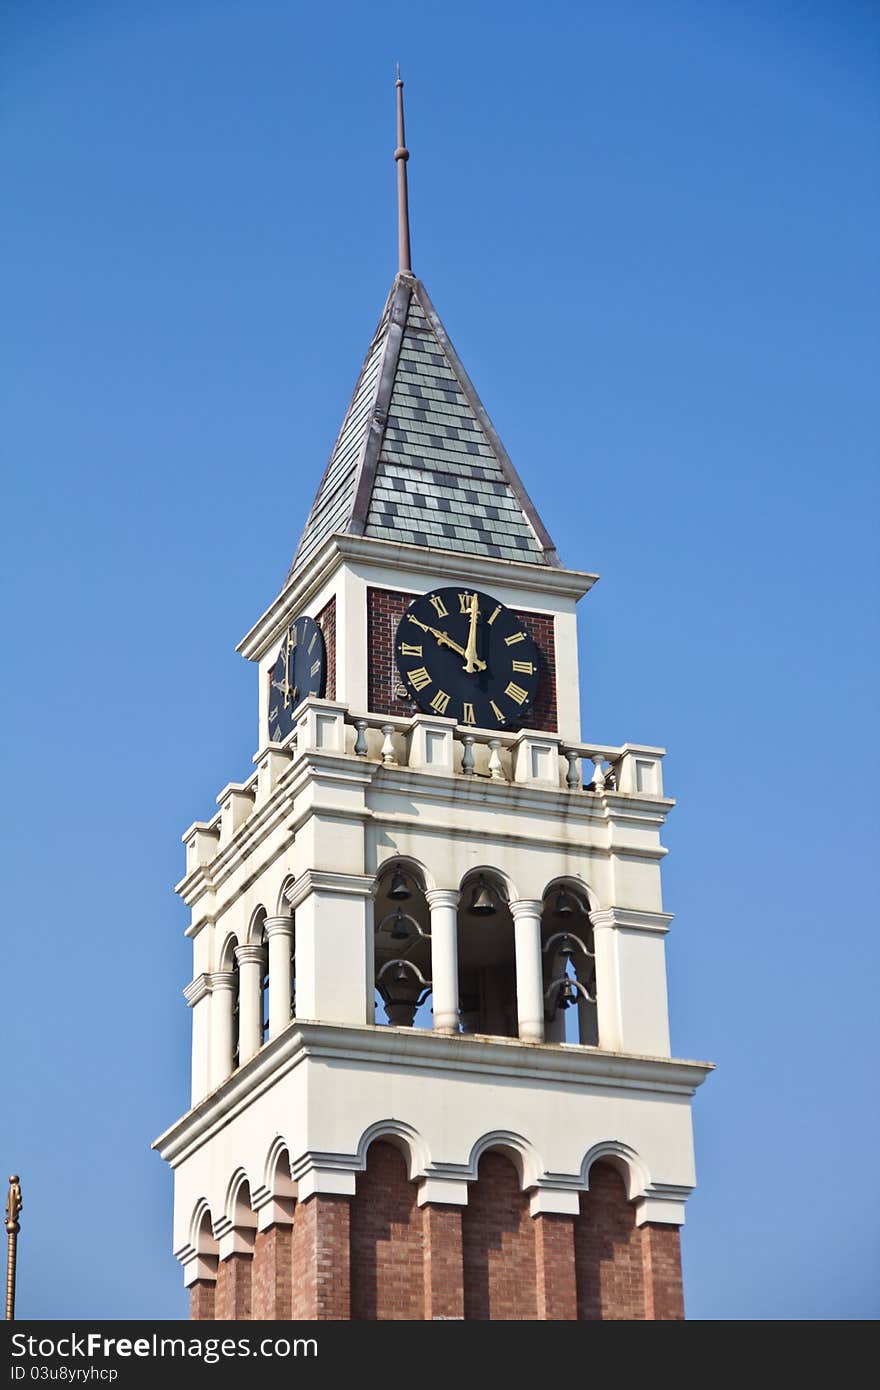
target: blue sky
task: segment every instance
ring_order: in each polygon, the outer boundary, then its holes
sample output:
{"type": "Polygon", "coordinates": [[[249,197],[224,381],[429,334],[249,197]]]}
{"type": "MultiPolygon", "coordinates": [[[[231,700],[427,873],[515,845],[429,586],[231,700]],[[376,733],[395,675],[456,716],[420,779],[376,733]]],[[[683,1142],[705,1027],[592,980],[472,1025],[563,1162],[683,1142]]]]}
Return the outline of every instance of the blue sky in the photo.
{"type": "Polygon", "coordinates": [[[219,788],[248,774],[256,744],[256,676],[233,647],[280,586],[395,268],[393,72],[399,58],[406,80],[414,261],[566,564],[603,575],[581,613],[584,737],[667,745],[666,786],[680,801],[668,824],[665,874],[673,1050],[719,1065],[694,1105],[699,1178],[684,1237],[687,1308],[693,1318],[864,1318],[878,1315],[877,998],[876,819],[878,222],[878,18],[869,3],[511,3],[313,7],[281,0],[9,2],[2,15],[2,275],[3,511],[4,946],[2,1044],[7,1070],[0,1161],[24,1177],[19,1315],[35,1317],[181,1317],[186,1305],[170,1245],[171,1179],[148,1145],[188,1104],[188,1013],[179,991],[191,975],[185,911],[169,890],[182,873],[181,830],[212,811],[219,788]]]}

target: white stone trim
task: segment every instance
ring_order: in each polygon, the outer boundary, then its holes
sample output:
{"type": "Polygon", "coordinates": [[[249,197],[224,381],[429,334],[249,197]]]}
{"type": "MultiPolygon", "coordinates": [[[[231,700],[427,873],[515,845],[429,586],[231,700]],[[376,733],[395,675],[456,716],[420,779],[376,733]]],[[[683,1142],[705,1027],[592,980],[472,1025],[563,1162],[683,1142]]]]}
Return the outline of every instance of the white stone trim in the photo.
{"type": "MultiPolygon", "coordinates": [[[[291,887],[287,895],[290,908],[293,913],[312,892],[323,892],[371,898],[374,884],[374,876],[368,875],[337,873],[330,871],[309,869],[299,876],[291,887]]],[[[326,810],[322,806],[321,814],[326,815],[326,810]]]]}
{"type": "Polygon", "coordinates": [[[449,1036],[427,1030],[372,1026],[325,1024],[298,1019],[153,1142],[161,1157],[175,1167],[288,1072],[310,1057],[355,1066],[359,1061],[389,1063],[400,1068],[478,1076],[488,1083],[515,1075],[521,1078],[637,1094],[690,1098],[714,1068],[706,1062],[631,1055],[568,1044],[527,1045],[517,1039],[487,1038],[471,1035],[449,1036]]]}

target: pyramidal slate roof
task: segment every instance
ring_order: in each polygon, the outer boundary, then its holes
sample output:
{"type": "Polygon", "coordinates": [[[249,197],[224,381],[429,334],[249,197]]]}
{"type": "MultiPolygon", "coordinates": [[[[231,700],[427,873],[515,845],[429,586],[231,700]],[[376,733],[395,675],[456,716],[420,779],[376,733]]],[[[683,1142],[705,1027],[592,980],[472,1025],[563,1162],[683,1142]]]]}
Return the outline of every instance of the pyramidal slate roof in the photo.
{"type": "Polygon", "coordinates": [[[408,272],[400,272],[395,279],[289,571],[288,580],[307,565],[329,534],[345,533],[550,566],[560,566],[557,553],[435,311],[422,282],[408,272]]]}

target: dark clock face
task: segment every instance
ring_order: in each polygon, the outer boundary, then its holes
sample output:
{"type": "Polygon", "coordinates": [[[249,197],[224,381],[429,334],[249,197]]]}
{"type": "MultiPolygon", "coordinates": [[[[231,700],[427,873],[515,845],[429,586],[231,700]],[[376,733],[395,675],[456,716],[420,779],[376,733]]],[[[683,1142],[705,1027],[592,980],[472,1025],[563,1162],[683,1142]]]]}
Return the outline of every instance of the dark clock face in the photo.
{"type": "Polygon", "coordinates": [[[272,742],[282,741],[293,728],[294,712],[303,700],[310,696],[322,696],[325,688],[326,672],[326,659],[323,633],[311,617],[301,616],[291,625],[282,641],[280,651],[270,675],[269,706],[269,735],[272,742]]]}
{"type": "Polygon", "coordinates": [[[453,587],[435,590],[414,600],[400,621],[395,638],[396,667],[411,699],[422,711],[453,718],[460,724],[492,729],[512,729],[523,725],[535,699],[539,677],[539,650],[518,616],[487,593],[453,587]]]}

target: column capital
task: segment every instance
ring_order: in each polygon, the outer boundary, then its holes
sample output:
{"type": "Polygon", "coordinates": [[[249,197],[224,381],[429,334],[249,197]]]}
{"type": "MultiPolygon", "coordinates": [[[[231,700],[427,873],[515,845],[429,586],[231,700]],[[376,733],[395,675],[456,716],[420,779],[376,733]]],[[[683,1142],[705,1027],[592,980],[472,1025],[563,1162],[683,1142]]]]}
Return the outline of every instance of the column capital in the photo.
{"type": "Polygon", "coordinates": [[[544,905],[542,900],[514,899],[507,904],[515,921],[521,917],[535,917],[540,918],[543,912],[544,905]]]}
{"type": "Polygon", "coordinates": [[[294,917],[291,915],[276,915],[278,916],[267,917],[264,922],[264,929],[267,939],[275,935],[292,935],[294,931],[294,917]]]}
{"type": "Polygon", "coordinates": [[[325,893],[335,895],[371,898],[374,885],[374,876],[325,870],[308,869],[291,885],[286,895],[290,908],[294,911],[311,893],[325,893]]]}
{"type": "Polygon", "coordinates": [[[261,964],[265,962],[266,956],[266,948],[261,944],[247,944],[236,946],[235,951],[236,959],[240,966],[248,964],[261,964]]]}
{"type": "Polygon", "coordinates": [[[443,907],[457,909],[461,895],[459,889],[428,889],[424,896],[430,908],[443,907]]]}
{"type": "Polygon", "coordinates": [[[192,1008],[211,993],[211,976],[207,973],[200,973],[183,989],[183,994],[188,1004],[192,1008]]]}
{"type": "Polygon", "coordinates": [[[234,991],[237,984],[237,972],[229,970],[230,971],[219,971],[211,972],[208,977],[212,991],[225,990],[234,991]]]}

